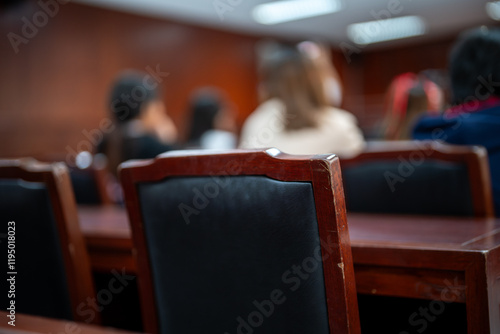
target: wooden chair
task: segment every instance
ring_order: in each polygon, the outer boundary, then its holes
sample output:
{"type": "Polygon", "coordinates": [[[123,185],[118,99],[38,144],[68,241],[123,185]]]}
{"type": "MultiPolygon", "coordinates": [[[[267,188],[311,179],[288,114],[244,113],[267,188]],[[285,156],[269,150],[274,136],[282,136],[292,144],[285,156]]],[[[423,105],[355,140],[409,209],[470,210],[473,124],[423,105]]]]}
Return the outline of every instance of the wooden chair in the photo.
{"type": "MultiPolygon", "coordinates": [[[[59,320],[17,313],[16,318],[15,327],[10,325],[5,321],[0,321],[0,333],[5,334],[45,334],[49,333],[54,334],[139,334],[126,331],[124,331],[112,328],[71,322],[66,320],[59,320]]],[[[0,314],[1,319],[9,319],[8,317],[9,313],[2,310],[0,314]]]]}
{"type": "MultiPolygon", "coordinates": [[[[75,202],[67,167],[62,163],[44,164],[32,159],[20,159],[18,160],[0,160],[0,216],[4,221],[2,230],[15,238],[15,245],[8,248],[15,251],[15,262],[9,270],[15,273],[15,302],[16,312],[91,323],[100,323],[100,315],[87,302],[96,296],[91,275],[90,263],[83,237],[79,228],[75,202]],[[7,226],[14,227],[7,232],[7,226]]],[[[0,289],[6,293],[11,289],[6,280],[1,280],[0,289]]],[[[6,310],[10,299],[2,297],[2,309],[6,310]]],[[[2,241],[3,254],[7,255],[7,238],[2,241]]]]}
{"type": "Polygon", "coordinates": [[[76,165],[69,167],[70,171],[70,175],[77,203],[87,205],[105,205],[112,204],[115,202],[109,194],[107,188],[114,177],[108,172],[107,161],[106,157],[102,154],[91,155],[88,153],[91,160],[90,164],[82,168],[76,165]]]}
{"type": "Polygon", "coordinates": [[[280,334],[307,333],[360,333],[353,267],[338,158],[334,155],[290,156],[270,148],[266,151],[249,151],[233,150],[222,153],[206,151],[174,151],[163,154],[153,160],[124,162],[121,166],[120,174],[137,254],[139,288],[145,332],[156,333],[248,333],[252,332],[280,334]]]}
{"type": "Polygon", "coordinates": [[[110,194],[109,187],[115,185],[119,187],[118,181],[116,181],[114,176],[109,171],[107,157],[101,153],[93,154],[87,151],[81,151],[73,157],[62,154],[50,153],[34,157],[39,161],[50,163],[59,162],[64,162],[68,167],[73,190],[77,205],[105,205],[118,203],[110,194]]]}
{"type": "Polygon", "coordinates": [[[461,215],[483,217],[493,217],[494,213],[490,175],[486,150],[479,146],[460,146],[431,141],[400,141],[398,142],[371,142],[363,153],[355,157],[341,161],[347,210],[355,212],[445,215],[461,215]]]}

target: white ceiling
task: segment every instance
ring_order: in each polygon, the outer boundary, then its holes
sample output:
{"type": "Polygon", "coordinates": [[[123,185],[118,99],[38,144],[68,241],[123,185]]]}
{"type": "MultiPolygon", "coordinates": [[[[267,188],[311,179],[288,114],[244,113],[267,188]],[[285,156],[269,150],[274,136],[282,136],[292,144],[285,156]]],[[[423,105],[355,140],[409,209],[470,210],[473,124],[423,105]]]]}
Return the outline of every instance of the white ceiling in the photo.
{"type": "Polygon", "coordinates": [[[426,35],[407,39],[376,44],[367,48],[373,48],[399,45],[454,35],[465,29],[480,25],[491,25],[499,23],[490,19],[486,12],[485,7],[487,0],[344,0],[344,9],[336,13],[269,26],[258,24],[251,18],[251,10],[256,4],[271,2],[268,0],[120,0],[75,0],[76,2],[144,15],[172,19],[198,25],[258,35],[299,39],[318,38],[331,42],[332,46],[337,46],[343,41],[349,42],[346,33],[347,24],[369,21],[376,19],[374,14],[384,11],[392,16],[419,15],[426,21],[428,29],[426,35]],[[225,12],[222,20],[214,6],[215,1],[225,3],[233,10],[225,12]],[[388,9],[399,3],[397,10],[403,9],[396,15],[391,14],[388,9]]]}

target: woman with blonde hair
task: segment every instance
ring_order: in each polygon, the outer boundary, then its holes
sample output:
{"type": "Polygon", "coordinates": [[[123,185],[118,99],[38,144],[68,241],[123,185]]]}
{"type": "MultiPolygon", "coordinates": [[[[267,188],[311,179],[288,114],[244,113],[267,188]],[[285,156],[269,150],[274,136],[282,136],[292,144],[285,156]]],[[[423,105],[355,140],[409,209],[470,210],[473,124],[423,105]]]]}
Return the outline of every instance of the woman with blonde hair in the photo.
{"type": "Polygon", "coordinates": [[[363,149],[364,145],[363,135],[357,126],[355,117],[346,111],[333,106],[327,94],[328,90],[322,65],[310,50],[301,50],[297,47],[272,44],[268,44],[261,53],[260,74],[261,78],[260,93],[263,103],[247,118],[242,131],[240,147],[245,148],[252,148],[275,147],[287,153],[296,154],[308,154],[333,153],[343,156],[355,155],[363,149]]]}

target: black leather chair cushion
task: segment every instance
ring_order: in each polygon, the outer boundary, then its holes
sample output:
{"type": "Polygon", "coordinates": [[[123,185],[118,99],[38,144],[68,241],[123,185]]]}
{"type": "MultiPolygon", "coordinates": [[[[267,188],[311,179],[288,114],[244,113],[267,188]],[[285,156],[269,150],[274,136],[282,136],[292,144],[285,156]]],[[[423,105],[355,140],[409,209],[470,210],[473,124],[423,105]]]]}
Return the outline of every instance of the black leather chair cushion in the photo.
{"type": "MultiPolygon", "coordinates": [[[[15,300],[16,312],[55,318],[72,320],[72,312],[63,259],[56,225],[50,203],[49,194],[44,184],[14,180],[1,179],[0,184],[0,201],[1,233],[8,234],[7,226],[8,221],[15,221],[15,268],[17,273],[15,284],[15,300]]],[[[0,239],[1,254],[4,259],[4,263],[0,285],[0,292],[2,290],[1,309],[6,311],[9,301],[7,294],[9,287],[6,280],[7,250],[7,237],[3,235],[0,239]]]]}
{"type": "Polygon", "coordinates": [[[414,170],[410,168],[403,169],[400,161],[380,161],[363,163],[355,166],[343,167],[344,192],[348,211],[357,212],[415,214],[472,216],[474,213],[467,169],[465,165],[433,160],[428,159],[419,166],[412,166],[414,170]]]}
{"type": "Polygon", "coordinates": [[[315,249],[320,246],[312,184],[303,182],[281,182],[261,176],[230,176],[217,180],[210,177],[170,178],[157,183],[143,183],[138,185],[138,190],[146,235],[149,245],[156,300],[159,314],[161,333],[208,333],[225,334],[246,333],[279,334],[329,333],[323,275],[321,262],[313,259],[315,249]],[[275,299],[282,303],[273,304],[273,313],[268,301],[265,311],[259,311],[258,303],[270,300],[274,290],[284,294],[275,299]],[[180,211],[188,206],[196,210],[187,221],[180,211]],[[306,258],[308,273],[301,268],[302,279],[294,270],[293,266],[302,266],[306,258]]]}

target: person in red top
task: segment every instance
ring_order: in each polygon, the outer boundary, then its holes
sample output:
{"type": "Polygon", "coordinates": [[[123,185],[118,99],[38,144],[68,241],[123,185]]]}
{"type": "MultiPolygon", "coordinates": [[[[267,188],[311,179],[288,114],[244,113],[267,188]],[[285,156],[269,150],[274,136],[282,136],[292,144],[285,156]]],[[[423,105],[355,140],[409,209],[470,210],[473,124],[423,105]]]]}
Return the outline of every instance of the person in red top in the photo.
{"type": "Polygon", "coordinates": [[[386,114],[382,131],[382,138],[386,140],[407,140],[411,138],[411,131],[417,119],[426,113],[434,116],[439,115],[442,109],[443,101],[443,91],[438,85],[421,75],[409,72],[395,76],[388,89],[386,96],[386,114]]]}

